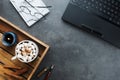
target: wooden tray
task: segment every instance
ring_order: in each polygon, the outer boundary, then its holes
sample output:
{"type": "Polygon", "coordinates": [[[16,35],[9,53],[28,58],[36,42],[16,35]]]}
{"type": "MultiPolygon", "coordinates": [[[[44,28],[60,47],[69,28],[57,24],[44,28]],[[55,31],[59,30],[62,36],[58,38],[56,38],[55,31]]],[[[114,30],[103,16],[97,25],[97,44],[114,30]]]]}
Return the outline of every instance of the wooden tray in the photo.
{"type": "MultiPolygon", "coordinates": [[[[20,76],[24,78],[23,80],[31,80],[31,79],[33,75],[37,69],[39,65],[43,59],[47,52],[49,48],[49,46],[41,41],[32,36],[19,28],[8,21],[1,17],[0,16],[0,63],[2,63],[1,62],[5,64],[4,65],[5,65],[9,66],[22,67],[22,68],[26,67],[30,70],[29,71],[22,75],[20,76]],[[17,34],[18,39],[18,43],[19,42],[23,40],[31,40],[35,42],[38,46],[40,51],[39,50],[39,55],[33,62],[29,63],[25,64],[27,63],[23,63],[17,60],[17,59],[13,61],[11,61],[11,59],[15,54],[15,46],[17,45],[15,45],[11,47],[5,47],[1,42],[2,34],[5,32],[9,32],[7,31],[11,31],[17,34]]],[[[0,77],[1,78],[5,78],[5,77],[10,79],[11,77],[4,74],[6,71],[6,73],[10,73],[13,74],[14,72],[14,70],[9,69],[5,69],[2,64],[0,64],[0,77]]],[[[3,80],[1,79],[0,79],[0,80],[3,80]]],[[[3,79],[4,80],[6,79],[3,79]]]]}

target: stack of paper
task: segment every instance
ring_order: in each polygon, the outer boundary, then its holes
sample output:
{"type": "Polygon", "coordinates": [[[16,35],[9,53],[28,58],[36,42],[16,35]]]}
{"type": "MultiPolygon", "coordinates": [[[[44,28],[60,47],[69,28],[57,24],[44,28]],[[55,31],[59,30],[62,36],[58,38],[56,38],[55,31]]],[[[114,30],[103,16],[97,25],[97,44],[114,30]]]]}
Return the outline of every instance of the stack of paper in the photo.
{"type": "Polygon", "coordinates": [[[48,8],[45,8],[46,6],[43,2],[42,0],[10,0],[10,1],[21,16],[28,26],[31,26],[32,25],[44,16],[49,13],[49,12],[48,8]]]}

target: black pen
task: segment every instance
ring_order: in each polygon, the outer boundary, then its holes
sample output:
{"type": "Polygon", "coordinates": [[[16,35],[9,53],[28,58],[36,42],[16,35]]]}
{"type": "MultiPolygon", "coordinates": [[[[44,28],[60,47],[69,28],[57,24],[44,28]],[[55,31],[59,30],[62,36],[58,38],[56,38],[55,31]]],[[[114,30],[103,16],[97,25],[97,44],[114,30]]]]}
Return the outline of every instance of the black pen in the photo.
{"type": "Polygon", "coordinates": [[[53,6],[34,6],[30,4],[31,3],[26,0],[24,1],[27,2],[30,6],[34,8],[38,7],[39,8],[49,8],[53,6]]]}
{"type": "Polygon", "coordinates": [[[36,6],[34,7],[43,8],[51,8],[53,6],[36,6]]]}

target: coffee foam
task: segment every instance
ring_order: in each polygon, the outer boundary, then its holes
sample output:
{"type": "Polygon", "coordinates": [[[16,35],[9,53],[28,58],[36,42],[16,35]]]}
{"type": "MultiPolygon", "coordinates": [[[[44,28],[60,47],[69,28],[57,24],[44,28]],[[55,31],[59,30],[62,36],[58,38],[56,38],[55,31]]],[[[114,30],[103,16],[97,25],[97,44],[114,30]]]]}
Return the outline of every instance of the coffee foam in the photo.
{"type": "Polygon", "coordinates": [[[21,41],[21,42],[17,44],[16,49],[16,54],[18,59],[23,62],[31,62],[32,61],[37,57],[38,53],[38,47],[33,41],[27,40],[23,40],[25,41],[21,41]]]}

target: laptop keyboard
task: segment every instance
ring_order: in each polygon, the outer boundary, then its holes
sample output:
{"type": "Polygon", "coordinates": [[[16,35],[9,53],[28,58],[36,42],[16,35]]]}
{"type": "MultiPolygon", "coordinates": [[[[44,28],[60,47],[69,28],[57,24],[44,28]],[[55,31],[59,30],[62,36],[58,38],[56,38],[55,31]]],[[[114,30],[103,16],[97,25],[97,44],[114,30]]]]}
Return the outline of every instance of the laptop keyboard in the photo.
{"type": "Polygon", "coordinates": [[[94,14],[104,19],[105,20],[106,20],[118,26],[120,26],[120,0],[71,0],[70,3],[72,3],[72,4],[77,6],[83,9],[83,10],[87,10],[86,11],[94,14]]]}

